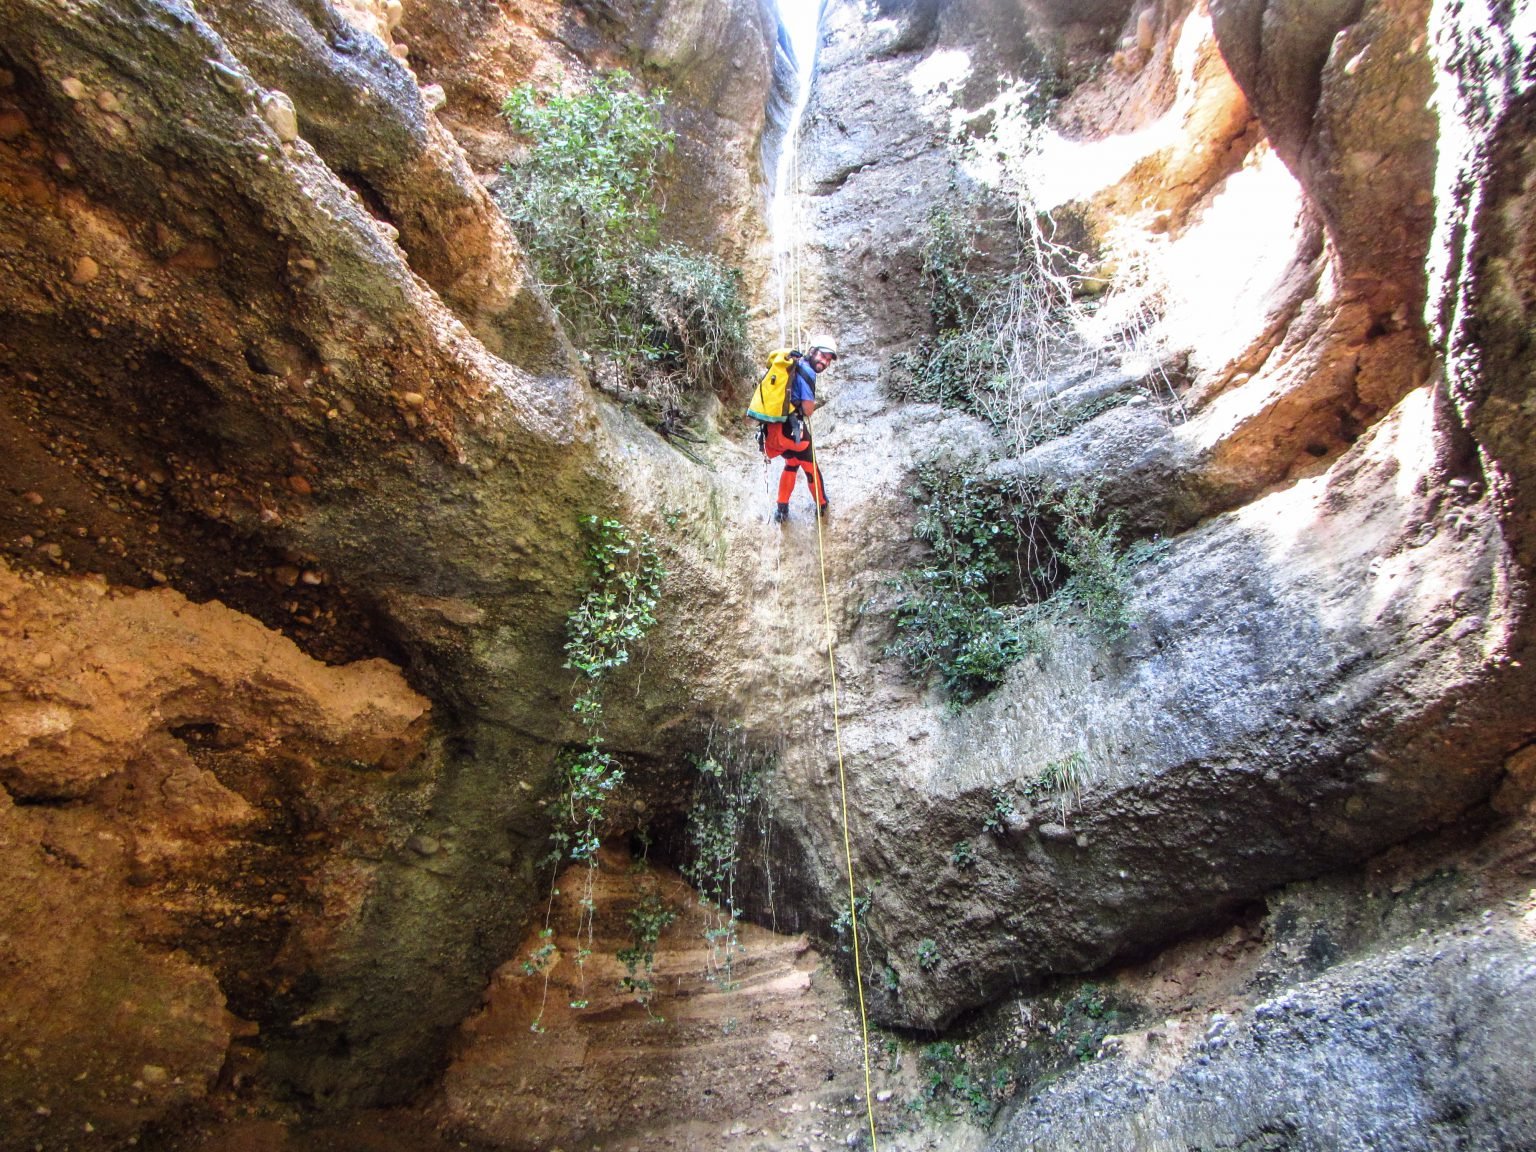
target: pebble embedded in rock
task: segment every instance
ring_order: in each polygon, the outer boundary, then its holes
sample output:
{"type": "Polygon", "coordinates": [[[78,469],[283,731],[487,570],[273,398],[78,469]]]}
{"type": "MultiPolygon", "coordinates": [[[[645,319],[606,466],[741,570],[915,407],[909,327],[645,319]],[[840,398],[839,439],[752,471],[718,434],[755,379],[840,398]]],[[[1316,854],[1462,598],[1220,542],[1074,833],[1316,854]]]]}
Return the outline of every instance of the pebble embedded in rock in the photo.
{"type": "Polygon", "coordinates": [[[424,395],[418,392],[406,392],[401,397],[404,403],[413,408],[419,409],[424,406],[426,399],[424,395]]]}
{"type": "Polygon", "coordinates": [[[407,847],[416,854],[423,857],[431,857],[437,854],[442,847],[436,838],[426,835],[414,835],[407,842],[407,847]]]}
{"type": "Polygon", "coordinates": [[[436,111],[446,103],[446,94],[441,84],[431,84],[421,88],[421,96],[428,111],[436,111]]]}
{"type": "Polygon", "coordinates": [[[209,241],[195,240],[175,251],[165,262],[168,267],[189,271],[210,271],[219,267],[222,258],[218,250],[209,241]]]}
{"type": "Polygon", "coordinates": [[[312,486],[306,478],[297,474],[288,477],[287,484],[291,490],[300,495],[310,495],[313,490],[312,486]]]}
{"type": "Polygon", "coordinates": [[[97,93],[95,100],[97,106],[102,112],[114,113],[120,110],[121,106],[120,98],[113,92],[105,89],[97,93]]]}
{"type": "Polygon", "coordinates": [[[0,140],[12,140],[26,133],[29,127],[29,122],[25,114],[17,109],[0,110],[0,140]]]}
{"type": "Polygon", "coordinates": [[[66,96],[72,100],[81,100],[87,95],[86,85],[76,77],[71,76],[65,78],[61,81],[60,86],[66,96]]]}
{"type": "Polygon", "coordinates": [[[299,128],[295,107],[291,99],[283,91],[274,90],[267,92],[262,98],[261,103],[262,117],[283,143],[291,143],[299,137],[299,128]]]}
{"type": "Polygon", "coordinates": [[[75,263],[72,269],[70,279],[72,284],[81,285],[89,284],[100,275],[100,266],[91,256],[82,256],[75,263]]]}

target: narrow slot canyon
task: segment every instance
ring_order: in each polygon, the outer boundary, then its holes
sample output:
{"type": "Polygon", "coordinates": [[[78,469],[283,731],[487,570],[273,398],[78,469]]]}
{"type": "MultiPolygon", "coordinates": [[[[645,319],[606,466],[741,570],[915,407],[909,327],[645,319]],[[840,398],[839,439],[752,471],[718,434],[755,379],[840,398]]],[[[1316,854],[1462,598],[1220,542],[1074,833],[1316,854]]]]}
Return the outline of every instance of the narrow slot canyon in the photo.
{"type": "Polygon", "coordinates": [[[1536,707],[1528,581],[1536,558],[1536,369],[1536,8],[1481,0],[780,0],[0,0],[0,879],[0,1151],[275,1152],[1360,1150],[1536,1148],[1536,707]]]}

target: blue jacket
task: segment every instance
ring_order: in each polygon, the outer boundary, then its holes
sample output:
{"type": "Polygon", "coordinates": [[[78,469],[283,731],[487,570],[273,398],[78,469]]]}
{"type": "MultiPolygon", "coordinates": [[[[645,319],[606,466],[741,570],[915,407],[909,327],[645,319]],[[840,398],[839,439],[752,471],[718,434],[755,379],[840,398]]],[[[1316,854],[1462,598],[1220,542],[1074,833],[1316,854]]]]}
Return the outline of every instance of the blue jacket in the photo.
{"type": "Polygon", "coordinates": [[[807,358],[803,357],[798,360],[789,384],[789,402],[798,409],[800,403],[807,400],[815,402],[816,398],[815,386],[817,374],[807,358]]]}

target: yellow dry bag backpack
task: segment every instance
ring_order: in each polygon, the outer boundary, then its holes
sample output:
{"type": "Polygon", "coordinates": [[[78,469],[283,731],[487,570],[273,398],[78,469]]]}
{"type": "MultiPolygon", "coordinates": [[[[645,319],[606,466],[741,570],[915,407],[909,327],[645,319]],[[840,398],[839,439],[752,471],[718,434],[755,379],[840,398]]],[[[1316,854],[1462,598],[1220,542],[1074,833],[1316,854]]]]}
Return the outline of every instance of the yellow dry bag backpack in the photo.
{"type": "Polygon", "coordinates": [[[797,350],[779,349],[770,353],[767,371],[757,385],[747,410],[747,415],[763,423],[778,423],[786,419],[790,412],[789,391],[790,379],[801,353],[797,350]]]}

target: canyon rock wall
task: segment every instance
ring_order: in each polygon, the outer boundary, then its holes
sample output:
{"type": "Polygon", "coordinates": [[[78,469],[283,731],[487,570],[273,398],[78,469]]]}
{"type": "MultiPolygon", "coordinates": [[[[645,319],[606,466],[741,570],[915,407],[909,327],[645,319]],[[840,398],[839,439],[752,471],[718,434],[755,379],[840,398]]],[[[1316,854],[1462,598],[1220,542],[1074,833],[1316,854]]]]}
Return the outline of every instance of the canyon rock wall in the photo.
{"type": "MultiPolygon", "coordinates": [[[[1146,5],[1100,25],[1029,24],[988,5],[834,5],[806,136],[809,312],[846,341],[824,426],[832,472],[860,472],[859,509],[836,523],[828,566],[848,639],[840,653],[841,739],[855,806],[856,872],[869,891],[876,1015],[888,1023],[939,1028],[1012,988],[1083,971],[1232,916],[1279,884],[1359,863],[1394,843],[1480,810],[1531,733],[1522,501],[1513,498],[1524,452],[1495,431],[1514,411],[1491,397],[1473,315],[1518,328],[1527,309],[1512,263],[1474,269],[1461,219],[1496,188],[1502,208],[1479,218],[1505,238],[1524,216],[1518,37],[1477,57],[1420,5],[1146,5]],[[1135,234],[1167,255],[1158,319],[1143,334],[1173,376],[1148,375],[1145,357],[1110,353],[1045,390],[1056,404],[1141,384],[1144,397],[1012,456],[970,418],[915,404],[895,411],[878,388],[891,353],[930,331],[919,273],[927,215],[954,187],[985,189],[1010,87],[1051,81],[1050,58],[1082,76],[1036,136],[1024,210],[1069,209],[1101,236],[1135,234]],[[904,549],[865,522],[903,522],[900,470],[866,457],[965,459],[993,475],[1056,482],[1102,478],[1105,497],[1166,549],[1135,576],[1133,632],[1113,645],[1067,623],[983,702],[955,710],[913,691],[883,649],[892,632],[857,603],[879,593],[864,566],[900,567],[904,549]],[[985,832],[1000,793],[1017,801],[1052,763],[1082,764],[1082,780],[1059,804],[1034,802],[1006,832],[985,832]],[[1464,158],[1459,178],[1437,169],[1437,141],[1459,138],[1458,98],[1488,118],[1481,157],[1501,156],[1496,177],[1464,158]],[[1189,300],[1201,300],[1209,327],[1181,327],[1189,300]],[[1507,94],[1472,97],[1496,71],[1507,94]],[[1450,284],[1433,285],[1425,265],[1450,267],[1450,284]]],[[[787,806],[810,900],[830,919],[847,896],[835,807],[809,802],[787,806]]],[[[826,781],[825,701],[792,714],[784,790],[817,797],[826,781]]],[[[1525,373],[1503,360],[1506,385],[1518,393],[1525,373]]]]}
{"type": "MultiPolygon", "coordinates": [[[[719,615],[687,596],[654,639],[661,665],[693,667],[696,687],[780,755],[774,780],[774,876],[757,893],[761,919],[815,934],[833,956],[847,918],[839,791],[846,771],[869,1000],[877,1022],[973,1037],[987,1067],[1021,1089],[993,1134],[995,1147],[1097,1147],[1096,1117],[1112,1115],[1117,1139],[1257,1139],[1266,1131],[1392,1147],[1404,1116],[1446,1112],[1445,1134],[1514,1148],[1525,1139],[1527,1080],[1477,1072],[1524,1065],[1520,1026],[1497,1021],[1486,999],[1451,993],[1463,978],[1514,991],[1527,982],[1529,836],[1498,840],[1525,808],[1507,795],[1531,734],[1522,502],[1495,494],[1516,488],[1521,449],[1472,430],[1488,382],[1471,315],[1492,304],[1512,335],[1526,313],[1513,264],[1496,263],[1491,296],[1463,277],[1464,220],[1493,186],[1513,205],[1483,219],[1510,243],[1522,217],[1517,96],[1467,98],[1500,111],[1501,135],[1451,176],[1436,146],[1458,130],[1445,102],[1471,76],[1520,74],[1513,47],[1480,49],[1494,64],[1473,65],[1423,5],[1276,6],[1254,27],[1252,7],[1130,6],[844,3],[829,8],[801,159],[800,327],[835,332],[844,352],[826,381],[816,429],[834,512],[817,527],[797,492],[787,529],[765,526],[773,475],[745,477],[725,447],[711,487],[677,477],[678,508],[719,516],[719,567],[749,613],[719,615]],[[1093,481],[1134,532],[1164,542],[1134,578],[1131,634],[1112,645],[1068,620],[985,701],[956,708],[913,682],[890,654],[889,575],[918,559],[905,489],[915,462],[971,460],[993,480],[1093,481]],[[1008,204],[1023,179],[1031,212],[1079,218],[1129,273],[1156,254],[1155,304],[1135,339],[1040,381],[1035,397],[1046,414],[1124,392],[1135,398],[1016,453],[972,417],[889,399],[890,358],[932,332],[920,251],[931,215],[959,191],[1008,204]],[[1168,1028],[1138,1027],[1079,1078],[1071,1070],[1100,1054],[1101,1028],[1085,1051],[1050,1014],[1087,973],[1168,1014],[1168,1028]],[[1465,1030],[1487,1037],[1486,1064],[1441,1057],[1422,1039],[1391,1064],[1372,1064],[1377,1037],[1465,1030]],[[1040,163],[1015,167],[999,124],[1042,89],[1055,93],[1025,152],[1040,163]],[[1440,843],[1405,863],[1391,853],[1443,827],[1491,845],[1478,857],[1440,843]],[[1323,874],[1360,877],[1354,905],[1289,886],[1323,874]],[[1172,942],[1208,931],[1216,942],[1196,967],[1172,942]],[[1040,778],[1070,761],[1082,778],[1054,797],[1040,778]],[[828,626],[836,637],[837,713],[823,656],[828,626]],[[1415,991],[1388,995],[1378,964],[1415,991]],[[1497,148],[1503,176],[1475,180],[1497,148]],[[1119,965],[1165,948],[1141,973],[1119,965]],[[1061,1078],[1047,1099],[1032,1084],[1061,1078]]],[[[495,1111],[483,1068],[521,1047],[504,1024],[471,1031],[454,1107],[475,1118],[495,1111]]],[[[905,1144],[911,1082],[887,1068],[877,1078],[882,1143],[905,1144]]],[[[756,1147],[777,1148],[774,1128],[745,1126],[756,1147]]],[[[1490,428],[1519,417],[1495,400],[1490,428]]],[[[826,1130],[861,1139],[852,1120],[826,1130]]]]}
{"type": "Polygon", "coordinates": [[[228,1061],[248,1072],[266,1028],[283,1025],[299,986],[335,960],[380,878],[384,858],[403,851],[409,818],[429,797],[430,775],[422,771],[429,705],[383,660],[327,668],[277,633],[217,603],[193,604],[175,591],[109,588],[106,582],[24,574],[0,568],[0,637],[6,671],[0,805],[6,875],[14,893],[0,919],[6,1042],[0,1068],[0,1110],[7,1148],[57,1143],[90,1128],[114,1144],[174,1107],[201,1099],[228,1061]]]}
{"type": "MultiPolygon", "coordinates": [[[[143,756],[173,764],[183,744],[244,774],[203,834],[222,867],[200,880],[206,905],[152,932],[121,909],[104,925],[131,1000],[132,964],[167,1014],[188,1015],[183,1058],[142,1060],[175,1075],[140,1089],[118,1130],[203,1093],[230,1038],[260,1033],[242,1075],[327,1107],[405,1097],[433,1077],[451,1031],[475,1004],[492,969],[515,951],[546,844],[556,749],[573,735],[562,627],[586,580],[581,516],[606,511],[643,519],[652,497],[624,468],[650,469],[672,451],[635,419],[598,402],[470,157],[433,112],[442,96],[409,70],[397,5],[98,3],[67,7],[18,1],[0,10],[0,165],[5,467],[4,551],[15,565],[124,594],[162,587],[231,612],[333,665],[387,657],[433,702],[428,738],[418,732],[410,785],[368,817],[328,813],[343,800],[311,798],[304,773],[240,760],[255,727],[195,716],[142,727],[143,756]],[[291,968],[246,956],[241,934],[189,943],[249,917],[245,846],[280,828],[281,877],[305,878],[324,939],[263,915],[262,948],[291,957],[291,968]],[[333,872],[350,901],[317,894],[333,872]]],[[[719,165],[688,164],[675,178],[702,206],[733,199],[717,234],[747,246],[775,36],[762,6],[725,11],[675,5],[635,6],[654,26],[653,67],[688,81],[670,107],[705,126],[719,165]],[[737,64],[688,56],[701,29],[736,45],[737,64]]],[[[42,705],[8,745],[6,781],[17,821],[69,828],[74,839],[114,825],[112,788],[65,779],[26,749],[56,736],[42,705]]],[[[68,1062],[40,1013],[8,1016],[7,1051],[45,1053],[50,1078],[68,1062]]],[[[38,1130],[75,1130],[100,1109],[18,1090],[6,1103],[57,1117],[38,1130]]],[[[95,899],[137,906],[122,853],[100,863],[95,899]]],[[[622,63],[631,49],[589,34],[583,51],[622,63]]],[[[330,760],[376,763],[331,732],[330,760]]],[[[252,663],[253,707],[276,706],[252,663]]],[[[359,769],[353,802],[368,807],[370,774],[359,769]]],[[[505,58],[499,74],[511,82],[536,74],[505,58]]],[[[693,705],[675,685],[664,702],[672,715],[693,705]]],[[[424,26],[445,12],[415,5],[424,26]]],[[[79,992],[56,984],[61,1005],[79,992]]]]}
{"type": "Polygon", "coordinates": [[[800,157],[798,316],[843,344],[815,420],[833,516],[816,523],[797,490],[788,526],[770,523],[774,479],[725,406],[688,456],[595,392],[485,188],[516,148],[497,115],[507,89],[620,65],[671,91],[666,233],[739,262],[767,300],[763,178],[788,79],[777,21],[763,0],[491,4],[0,0],[0,438],[6,457],[0,500],[0,866],[24,894],[0,915],[0,1116],[15,1147],[182,1136],[181,1148],[213,1148],[239,1112],[252,1146],[306,1148],[296,1120],[409,1101],[410,1119],[376,1145],[430,1147],[436,1127],[508,1148],[580,1138],[783,1147],[860,1138],[863,1083],[847,998],[841,781],[846,777],[869,1006],[877,1025],[1006,1035],[1016,1057],[1041,1045],[1047,1009],[1091,974],[1142,1005],[1119,1041],[1101,1034],[1063,1063],[1022,1075],[992,1136],[931,1130],[905,1106],[925,1075],[893,1033],[876,1078],[883,1145],[1090,1147],[1076,1118],[1088,1110],[1121,1135],[1233,1140],[1354,1128],[1359,1146],[1396,1147],[1402,1116],[1434,1115],[1492,1148],[1529,1144],[1529,1028],[1456,984],[1528,994],[1532,680],[1526,589],[1531,562],[1531,29],[1506,7],[1453,4],[833,0],[800,157]],[[1066,617],[990,697],[959,708],[890,656],[890,576],[919,561],[910,473],[928,459],[969,462],[994,481],[1095,482],[1131,532],[1162,544],[1133,578],[1130,634],[1111,644],[1066,617]],[[972,415],[890,400],[891,357],[933,334],[921,255],[931,213],[960,194],[984,205],[1000,265],[1018,221],[1049,213],[1094,257],[1095,292],[1141,286],[1144,319],[1029,387],[1038,413],[1105,410],[1014,447],[972,415]],[[627,773],[609,803],[589,937],[575,879],[552,894],[545,858],[561,748],[577,742],[563,627],[587,580],[580,516],[611,512],[653,535],[668,571],[658,627],[611,688],[604,736],[627,773]],[[710,983],[712,921],[677,875],[699,760],[724,733],[773,767],[749,837],[740,993],[710,983]],[[623,987],[617,956],[650,892],[677,916],[657,963],[659,1026],[623,987]],[[1283,1081],[1324,1097],[1365,1069],[1383,1085],[1326,1110],[1277,1103],[1283,1081]],[[542,940],[562,956],[546,1033],[528,1029],[542,940]],[[1432,1038],[1464,1029],[1486,1038],[1485,1063],[1441,1059],[1432,1038]],[[1071,789],[1041,788],[1048,768],[1078,765],[1071,789]],[[631,839],[656,846],[654,871],[632,867],[631,839]],[[569,962],[591,950],[590,997],[569,962]]]}

